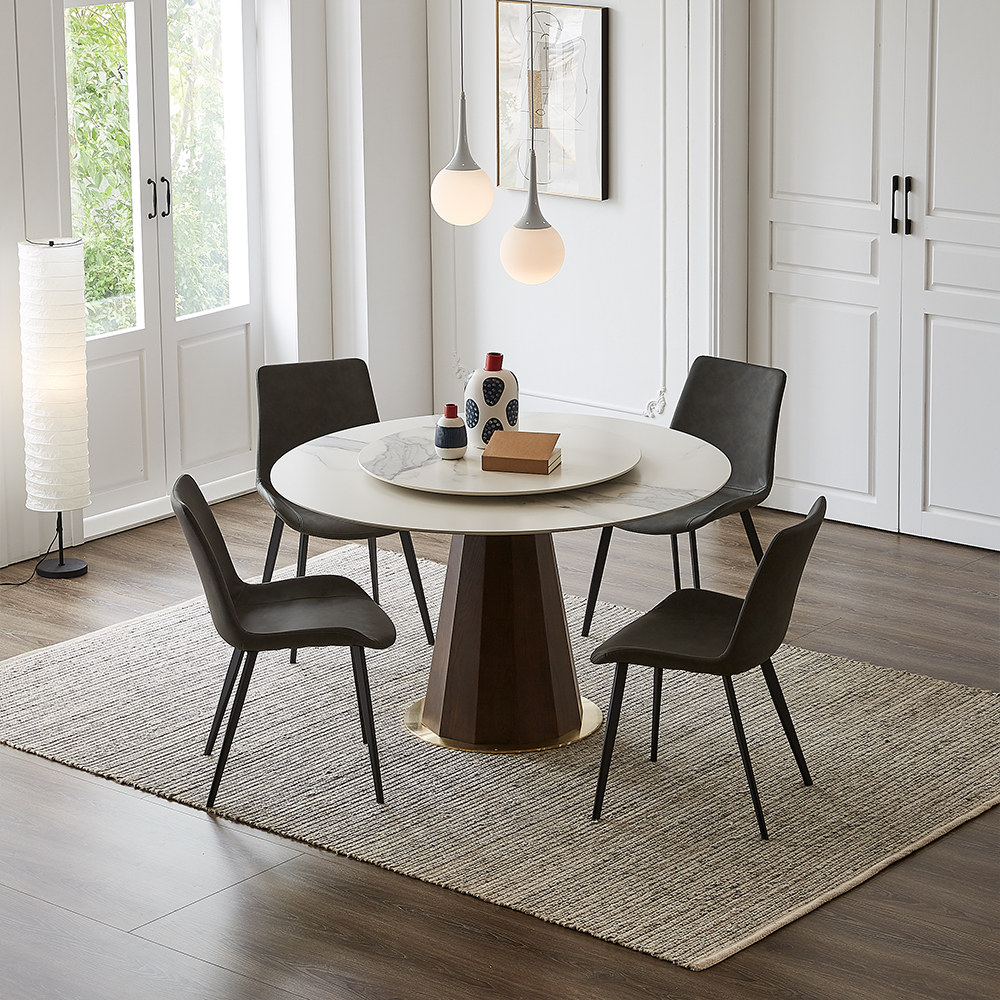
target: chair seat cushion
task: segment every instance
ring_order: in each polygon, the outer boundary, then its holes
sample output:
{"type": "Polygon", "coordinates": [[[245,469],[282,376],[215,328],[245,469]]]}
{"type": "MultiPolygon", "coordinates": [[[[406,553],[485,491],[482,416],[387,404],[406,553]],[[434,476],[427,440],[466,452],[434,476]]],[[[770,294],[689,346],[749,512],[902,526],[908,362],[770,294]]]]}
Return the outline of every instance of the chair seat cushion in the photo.
{"type": "Polygon", "coordinates": [[[236,602],[236,611],[243,633],[239,646],[247,651],[329,646],[361,646],[378,649],[388,648],[395,641],[396,631],[392,621],[360,586],[345,577],[324,575],[302,577],[260,584],[246,584],[236,602]]]}
{"type": "Polygon", "coordinates": [[[278,517],[293,530],[311,537],[339,540],[356,540],[382,537],[396,533],[396,529],[375,527],[316,512],[293,503],[262,482],[258,482],[257,487],[258,492],[272,508],[278,517]]]}
{"type": "Polygon", "coordinates": [[[722,517],[754,507],[767,498],[768,490],[749,492],[727,486],[695,503],[666,513],[622,524],[617,527],[631,532],[660,535],[679,534],[697,530],[709,523],[722,517]]]}
{"type": "Polygon", "coordinates": [[[685,589],[673,593],[651,610],[620,630],[594,650],[590,658],[596,663],[626,663],[720,675],[739,673],[758,665],[728,662],[724,656],[729,646],[743,603],[741,599],[709,590],[685,589]]]}

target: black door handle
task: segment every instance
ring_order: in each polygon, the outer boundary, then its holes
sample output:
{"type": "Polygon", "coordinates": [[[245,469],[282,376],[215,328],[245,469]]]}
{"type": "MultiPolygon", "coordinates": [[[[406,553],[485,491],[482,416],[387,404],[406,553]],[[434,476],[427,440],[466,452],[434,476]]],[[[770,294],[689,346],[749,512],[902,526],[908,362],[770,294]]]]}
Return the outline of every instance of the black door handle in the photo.
{"type": "Polygon", "coordinates": [[[153,201],[152,202],[152,211],[147,216],[148,219],[154,219],[157,214],[157,186],[153,178],[147,178],[147,184],[152,186],[153,201]]]}
{"type": "Polygon", "coordinates": [[[892,178],[890,212],[891,210],[891,234],[898,234],[899,223],[896,204],[896,197],[900,189],[900,175],[894,175],[892,178]]]}
{"type": "Polygon", "coordinates": [[[909,235],[912,231],[912,221],[910,217],[909,204],[910,195],[912,190],[912,176],[906,175],[904,182],[904,194],[903,198],[904,204],[904,234],[909,235]]]}
{"type": "Polygon", "coordinates": [[[170,215],[172,210],[172,204],[171,183],[165,176],[161,176],[160,181],[166,185],[166,208],[160,215],[165,218],[170,215]]]}

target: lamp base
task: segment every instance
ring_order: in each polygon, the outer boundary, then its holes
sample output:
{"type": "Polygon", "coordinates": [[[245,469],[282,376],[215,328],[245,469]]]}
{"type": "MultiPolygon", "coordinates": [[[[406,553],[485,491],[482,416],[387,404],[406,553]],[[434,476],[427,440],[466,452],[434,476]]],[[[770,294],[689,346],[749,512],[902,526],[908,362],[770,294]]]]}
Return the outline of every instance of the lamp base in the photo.
{"type": "Polygon", "coordinates": [[[78,577],[88,573],[88,564],[84,560],[73,558],[66,558],[61,565],[58,559],[49,559],[42,562],[36,567],[36,574],[41,577],[57,579],[78,577]]]}

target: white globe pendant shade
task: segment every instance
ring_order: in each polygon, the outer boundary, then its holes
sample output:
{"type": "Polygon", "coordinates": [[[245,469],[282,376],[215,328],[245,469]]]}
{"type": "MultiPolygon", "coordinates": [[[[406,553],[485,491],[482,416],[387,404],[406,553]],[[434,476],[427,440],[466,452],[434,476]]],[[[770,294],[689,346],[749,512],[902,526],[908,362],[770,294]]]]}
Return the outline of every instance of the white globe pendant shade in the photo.
{"type": "Polygon", "coordinates": [[[457,146],[452,161],[438,173],[431,186],[431,201],[436,212],[445,221],[456,226],[468,226],[481,221],[490,210],[494,199],[494,185],[488,174],[475,162],[468,147],[466,117],[466,100],[463,92],[460,99],[460,120],[457,146]]]}
{"type": "Polygon", "coordinates": [[[19,243],[21,352],[27,507],[32,510],[60,512],[80,509],[90,504],[89,475],[83,243],[79,240],[71,243],[19,243]]]}
{"type": "Polygon", "coordinates": [[[561,236],[542,215],[538,206],[535,155],[534,150],[530,152],[528,205],[524,215],[505,233],[500,248],[500,258],[506,272],[517,281],[527,284],[539,284],[548,281],[558,273],[564,261],[565,249],[561,236]]]}

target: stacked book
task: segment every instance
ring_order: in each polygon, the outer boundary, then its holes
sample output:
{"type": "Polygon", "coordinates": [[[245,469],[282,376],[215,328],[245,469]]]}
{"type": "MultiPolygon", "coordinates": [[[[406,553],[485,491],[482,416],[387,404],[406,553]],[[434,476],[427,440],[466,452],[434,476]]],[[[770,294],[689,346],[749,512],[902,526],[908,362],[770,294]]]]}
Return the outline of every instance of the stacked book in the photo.
{"type": "Polygon", "coordinates": [[[555,446],[560,434],[519,431],[495,431],[489,441],[482,455],[482,470],[489,471],[540,474],[550,474],[561,463],[561,449],[555,446]]]}

